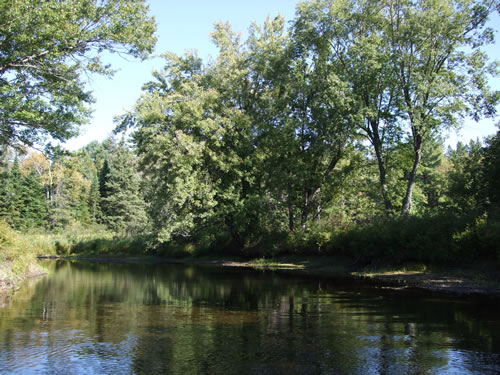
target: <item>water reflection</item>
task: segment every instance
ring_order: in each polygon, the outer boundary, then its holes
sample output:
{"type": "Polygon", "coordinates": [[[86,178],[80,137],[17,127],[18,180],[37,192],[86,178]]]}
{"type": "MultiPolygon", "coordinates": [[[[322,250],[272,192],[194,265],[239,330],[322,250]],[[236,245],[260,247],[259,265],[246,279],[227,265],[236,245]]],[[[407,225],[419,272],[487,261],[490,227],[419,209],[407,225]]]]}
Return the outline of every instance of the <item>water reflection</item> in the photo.
{"type": "Polygon", "coordinates": [[[423,298],[418,296],[335,284],[324,280],[299,278],[266,272],[172,265],[146,265],[52,262],[51,274],[34,285],[20,291],[10,306],[0,309],[0,373],[70,373],[75,374],[102,373],[245,374],[299,374],[460,373],[500,373],[500,307],[497,300],[469,301],[462,299],[423,298]]]}

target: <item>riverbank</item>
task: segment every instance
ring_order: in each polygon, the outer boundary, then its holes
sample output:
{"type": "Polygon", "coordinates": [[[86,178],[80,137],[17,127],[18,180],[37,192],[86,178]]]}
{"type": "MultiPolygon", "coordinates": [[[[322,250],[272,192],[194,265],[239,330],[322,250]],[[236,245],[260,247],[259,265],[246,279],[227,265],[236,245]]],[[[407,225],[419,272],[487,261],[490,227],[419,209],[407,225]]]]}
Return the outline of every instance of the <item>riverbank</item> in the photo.
{"type": "Polygon", "coordinates": [[[168,258],[152,256],[143,256],[139,257],[129,256],[125,257],[103,256],[68,257],[58,257],[50,256],[43,259],[60,259],[128,263],[173,263],[217,267],[248,268],[313,277],[318,277],[352,281],[359,284],[365,284],[381,288],[388,288],[398,290],[417,290],[466,296],[477,295],[485,295],[500,297],[500,270],[494,266],[484,263],[471,264],[466,268],[439,268],[429,269],[422,265],[416,264],[401,266],[378,265],[360,266],[347,257],[321,256],[285,256],[274,259],[259,258],[250,260],[236,257],[224,258],[204,257],[168,258]]]}
{"type": "Polygon", "coordinates": [[[17,271],[15,265],[13,261],[5,261],[0,263],[0,296],[12,293],[14,291],[19,288],[20,284],[27,280],[43,276],[47,274],[47,273],[40,265],[35,262],[29,264],[21,272],[17,271]]]}
{"type": "Polygon", "coordinates": [[[179,261],[188,264],[206,264],[227,267],[247,267],[259,269],[271,269],[277,271],[312,276],[345,279],[351,279],[356,282],[369,284],[378,287],[405,290],[422,290],[460,295],[489,295],[500,296],[500,270],[488,266],[484,264],[473,264],[468,269],[460,268],[443,268],[432,270],[426,269],[423,265],[395,266],[381,266],[374,268],[370,266],[358,267],[350,258],[332,257],[307,257],[292,256],[271,260],[255,260],[249,261],[185,259],[179,261]]]}
{"type": "Polygon", "coordinates": [[[0,296],[11,293],[14,290],[23,282],[28,279],[44,275],[47,272],[38,264],[35,250],[27,240],[20,234],[12,229],[4,222],[0,221],[0,296]]]}

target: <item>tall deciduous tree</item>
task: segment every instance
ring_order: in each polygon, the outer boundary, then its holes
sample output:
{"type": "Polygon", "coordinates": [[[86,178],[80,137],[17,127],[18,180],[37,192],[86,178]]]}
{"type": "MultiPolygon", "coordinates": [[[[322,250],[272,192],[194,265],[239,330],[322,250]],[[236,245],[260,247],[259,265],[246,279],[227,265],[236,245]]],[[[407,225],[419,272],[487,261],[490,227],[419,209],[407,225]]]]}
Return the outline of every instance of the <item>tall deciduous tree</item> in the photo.
{"type": "Polygon", "coordinates": [[[330,65],[324,54],[310,49],[304,40],[283,31],[284,20],[277,16],[272,22],[268,20],[264,26],[259,37],[255,36],[250,41],[257,61],[263,61],[264,70],[258,65],[252,69],[267,79],[254,81],[255,87],[264,92],[262,103],[268,105],[257,113],[263,137],[262,148],[269,165],[275,183],[268,186],[274,190],[278,188],[279,196],[286,197],[289,217],[289,229],[294,232],[297,222],[303,230],[311,219],[316,217],[329,198],[325,191],[340,177],[336,173],[340,162],[345,153],[345,149],[353,134],[353,108],[346,94],[348,87],[339,75],[335,65],[330,65]],[[274,115],[270,117],[262,114],[268,112],[274,115]]]}
{"type": "Polygon", "coordinates": [[[490,90],[487,83],[488,76],[497,74],[496,65],[488,63],[486,55],[479,48],[493,41],[493,32],[485,26],[489,14],[495,10],[495,1],[449,0],[387,0],[383,1],[363,0],[318,0],[300,5],[298,15],[294,25],[297,38],[304,41],[304,45],[329,64],[336,67],[342,80],[351,88],[351,97],[358,109],[358,125],[373,146],[378,163],[380,180],[385,206],[389,210],[392,205],[387,190],[387,157],[383,151],[387,149],[386,136],[392,136],[402,140],[407,134],[412,144],[414,156],[402,205],[402,214],[407,216],[411,212],[413,192],[425,143],[448,126],[457,126],[467,114],[475,118],[494,115],[499,94],[490,90]]]}
{"type": "Polygon", "coordinates": [[[489,15],[495,9],[496,1],[448,0],[427,0],[411,1],[389,0],[383,9],[386,13],[389,21],[386,33],[392,50],[392,65],[404,103],[402,109],[407,115],[414,156],[402,208],[402,215],[409,215],[412,207],[412,196],[421,160],[424,145],[434,132],[440,132],[445,126],[458,126],[466,114],[475,119],[485,116],[493,116],[496,111],[495,106],[500,97],[499,92],[492,92],[487,84],[488,76],[498,74],[495,64],[489,64],[485,53],[479,48],[493,41],[493,30],[484,27],[489,15]]]}
{"type": "Polygon", "coordinates": [[[173,237],[191,237],[204,228],[225,228],[237,245],[248,245],[258,234],[269,230],[281,232],[302,228],[321,211],[322,202],[328,202],[327,191],[333,180],[351,133],[351,107],[344,100],[344,85],[334,71],[320,61],[312,60],[311,53],[293,44],[281,17],[267,20],[263,28],[253,25],[249,40],[243,43],[227,24],[217,24],[212,38],[219,49],[218,59],[205,67],[194,53],[181,57],[171,54],[166,55],[167,63],[164,71],[155,73],[156,81],[146,85],[146,91],[125,123],[136,125],[135,139],[148,185],[151,215],[159,241],[167,241],[173,237]]]}
{"type": "Polygon", "coordinates": [[[383,4],[377,1],[335,0],[319,0],[299,3],[297,15],[293,25],[294,39],[319,62],[333,71],[344,84],[344,99],[351,107],[351,121],[372,146],[379,170],[379,180],[385,209],[389,214],[393,208],[388,185],[388,162],[390,149],[398,139],[397,134],[400,129],[398,121],[399,116],[398,103],[399,98],[396,80],[390,65],[391,49],[384,36],[384,23],[383,4]]]}
{"type": "Polygon", "coordinates": [[[93,101],[81,78],[82,73],[112,74],[112,70],[100,60],[100,54],[104,51],[127,54],[135,57],[144,58],[151,52],[155,43],[155,22],[148,14],[148,8],[144,0],[64,0],[60,1],[16,0],[5,0],[0,3],[0,144],[18,145],[22,144],[30,146],[36,143],[42,143],[49,137],[63,141],[78,133],[78,126],[86,121],[89,115],[88,105],[93,101]]]}

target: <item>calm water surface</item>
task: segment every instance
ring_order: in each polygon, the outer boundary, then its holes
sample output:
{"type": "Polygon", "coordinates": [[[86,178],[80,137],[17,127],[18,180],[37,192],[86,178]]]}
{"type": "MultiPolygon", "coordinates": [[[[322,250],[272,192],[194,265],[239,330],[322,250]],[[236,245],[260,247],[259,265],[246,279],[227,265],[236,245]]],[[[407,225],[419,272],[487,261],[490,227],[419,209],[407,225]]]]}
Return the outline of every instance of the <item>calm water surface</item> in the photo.
{"type": "Polygon", "coordinates": [[[51,274],[18,292],[12,302],[0,308],[0,374],[340,374],[500,374],[500,302],[494,299],[478,300],[413,294],[361,288],[318,279],[293,277],[275,273],[179,265],[109,264],[58,261],[50,263],[51,274]]]}

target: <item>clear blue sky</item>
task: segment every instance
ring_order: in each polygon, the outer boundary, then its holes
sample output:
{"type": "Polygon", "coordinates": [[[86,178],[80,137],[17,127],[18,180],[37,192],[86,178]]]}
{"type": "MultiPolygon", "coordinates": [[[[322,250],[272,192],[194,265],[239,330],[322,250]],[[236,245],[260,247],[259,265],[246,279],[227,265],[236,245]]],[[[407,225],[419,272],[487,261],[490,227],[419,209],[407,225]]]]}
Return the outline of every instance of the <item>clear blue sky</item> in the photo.
{"type": "MultiPolygon", "coordinates": [[[[210,37],[214,24],[219,21],[230,21],[234,31],[241,33],[245,36],[252,22],[263,23],[268,15],[273,16],[280,14],[288,21],[294,18],[297,0],[254,0],[250,1],[216,0],[209,1],[203,0],[149,0],[151,14],[156,18],[158,42],[156,48],[156,55],[169,51],[182,54],[187,50],[197,49],[200,56],[205,60],[217,54],[210,37]]],[[[81,136],[70,140],[66,144],[66,148],[74,150],[83,146],[93,140],[103,141],[114,128],[113,117],[124,113],[133,106],[140,95],[142,85],[151,79],[151,71],[155,68],[160,70],[163,66],[163,59],[155,58],[143,62],[131,59],[127,60],[117,56],[104,56],[105,61],[111,63],[115,69],[119,70],[112,79],[96,76],[91,77],[89,87],[93,92],[96,101],[93,107],[93,117],[88,125],[83,127],[81,136]]],[[[480,125],[468,121],[460,132],[460,139],[467,141],[472,138],[483,137],[497,131],[492,121],[483,121],[480,125]]],[[[488,52],[491,57],[500,60],[500,49],[497,45],[489,48],[488,52]]],[[[457,140],[456,132],[451,132],[449,144],[455,144],[457,140]]],[[[497,30],[500,26],[500,18],[496,15],[492,23],[497,30]]],[[[492,84],[495,89],[500,89],[500,80],[496,79],[492,84]]],[[[497,31],[497,40],[500,38],[497,31]]]]}

